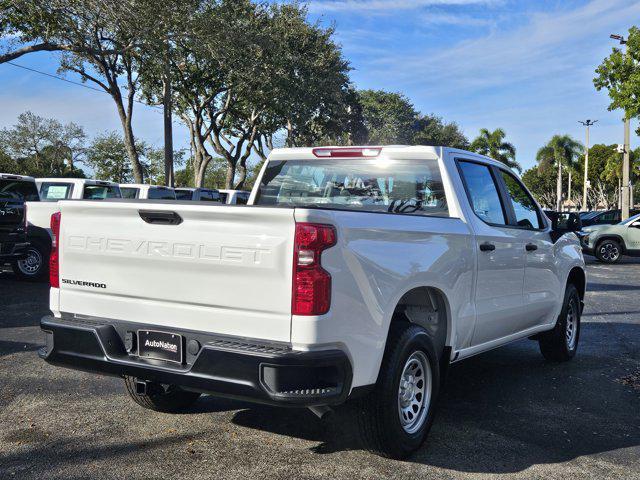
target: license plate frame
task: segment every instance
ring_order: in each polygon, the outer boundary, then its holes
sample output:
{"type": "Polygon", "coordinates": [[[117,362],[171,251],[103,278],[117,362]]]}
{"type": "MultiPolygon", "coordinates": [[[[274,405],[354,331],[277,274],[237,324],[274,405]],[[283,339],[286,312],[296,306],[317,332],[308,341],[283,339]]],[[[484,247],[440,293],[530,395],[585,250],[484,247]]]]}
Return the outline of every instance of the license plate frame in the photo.
{"type": "Polygon", "coordinates": [[[158,360],[179,364],[183,364],[183,336],[175,333],[163,331],[143,329],[137,330],[137,354],[139,358],[158,360]],[[147,342],[155,342],[150,344],[147,342]],[[172,347],[175,346],[175,351],[172,347]]]}

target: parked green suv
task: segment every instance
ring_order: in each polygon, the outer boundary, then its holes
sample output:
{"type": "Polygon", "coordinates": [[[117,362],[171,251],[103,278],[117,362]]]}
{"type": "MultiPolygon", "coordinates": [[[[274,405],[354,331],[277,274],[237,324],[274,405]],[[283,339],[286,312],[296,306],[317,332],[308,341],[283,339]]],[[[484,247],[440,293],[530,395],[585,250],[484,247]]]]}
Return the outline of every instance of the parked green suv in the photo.
{"type": "Polygon", "coordinates": [[[599,260],[606,263],[616,263],[622,255],[636,256],[640,256],[640,213],[624,221],[614,225],[593,225],[584,227],[580,233],[581,244],[583,248],[583,252],[594,256],[599,260]]]}

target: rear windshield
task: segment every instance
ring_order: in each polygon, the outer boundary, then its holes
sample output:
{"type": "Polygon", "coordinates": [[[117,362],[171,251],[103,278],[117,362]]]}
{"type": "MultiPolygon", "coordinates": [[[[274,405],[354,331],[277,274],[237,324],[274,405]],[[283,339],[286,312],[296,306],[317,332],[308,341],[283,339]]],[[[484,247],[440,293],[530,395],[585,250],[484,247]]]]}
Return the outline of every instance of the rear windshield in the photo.
{"type": "Polygon", "coordinates": [[[73,184],[69,183],[52,183],[46,182],[41,184],[40,193],[41,200],[46,201],[55,201],[67,199],[71,198],[71,194],[73,190],[73,184]]]}
{"type": "Polygon", "coordinates": [[[444,216],[449,216],[446,199],[437,160],[346,159],[342,160],[281,161],[270,161],[263,175],[255,204],[289,207],[315,207],[359,211],[444,216]]]}
{"type": "Polygon", "coordinates": [[[166,188],[150,188],[148,192],[148,198],[151,199],[174,200],[177,198],[173,190],[166,188]]]}
{"type": "Polygon", "coordinates": [[[84,185],[83,199],[98,199],[117,198],[121,198],[120,188],[115,186],[91,185],[84,185]]]}
{"type": "Polygon", "coordinates": [[[192,191],[188,190],[177,190],[175,191],[176,199],[181,200],[192,200],[192,191]]]}
{"type": "Polygon", "coordinates": [[[27,201],[38,201],[39,199],[37,188],[34,182],[6,179],[0,179],[0,199],[7,199],[27,201]]]}
{"type": "Polygon", "coordinates": [[[121,194],[122,198],[129,199],[134,199],[138,198],[138,195],[139,189],[134,187],[120,187],[121,194]]]}

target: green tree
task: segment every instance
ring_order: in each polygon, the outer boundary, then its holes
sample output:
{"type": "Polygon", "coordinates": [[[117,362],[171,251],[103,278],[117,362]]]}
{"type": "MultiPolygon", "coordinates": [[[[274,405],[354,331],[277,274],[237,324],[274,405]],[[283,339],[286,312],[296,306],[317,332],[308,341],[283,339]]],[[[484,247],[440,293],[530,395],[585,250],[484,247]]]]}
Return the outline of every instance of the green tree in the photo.
{"type": "Polygon", "coordinates": [[[516,160],[516,150],[513,144],[505,141],[506,134],[504,130],[499,128],[492,132],[487,129],[483,128],[477,138],[473,140],[470,146],[471,150],[487,156],[521,172],[522,168],[516,160]]]}
{"type": "Polygon", "coordinates": [[[582,144],[578,142],[568,135],[554,135],[548,143],[538,150],[536,158],[543,172],[549,172],[553,167],[557,171],[556,194],[556,208],[559,212],[562,208],[562,168],[575,168],[575,164],[578,162],[583,150],[582,144]]]}
{"type": "Polygon", "coordinates": [[[393,93],[380,90],[361,90],[359,94],[359,101],[362,106],[362,112],[365,126],[368,133],[367,144],[372,145],[399,144],[409,144],[413,143],[416,122],[418,114],[414,106],[407,97],[399,93],[393,93]]]}
{"type": "Polygon", "coordinates": [[[456,123],[452,122],[447,123],[440,117],[433,114],[427,115],[420,115],[415,124],[415,131],[412,143],[418,145],[444,146],[461,149],[469,149],[469,141],[456,123]]]}
{"type": "Polygon", "coordinates": [[[134,182],[134,178],[125,143],[122,135],[117,132],[106,132],[95,137],[89,147],[87,155],[87,164],[93,169],[95,177],[100,179],[114,181],[118,183],[130,183],[134,182]]]}
{"type": "MultiPolygon", "coordinates": [[[[596,68],[596,76],[593,81],[597,90],[607,89],[611,101],[608,109],[611,111],[619,108],[623,110],[628,118],[637,118],[640,114],[640,29],[634,26],[629,29],[625,54],[620,48],[613,48],[613,52],[596,68]]],[[[640,136],[640,128],[635,131],[640,136]]]]}
{"type": "Polygon", "coordinates": [[[522,175],[522,180],[523,182],[542,206],[549,209],[554,209],[557,203],[556,178],[554,171],[549,172],[544,170],[539,166],[535,166],[525,171],[522,175]]]}
{"type": "Polygon", "coordinates": [[[83,161],[86,136],[82,127],[72,122],[64,124],[55,119],[43,118],[28,111],[19,115],[16,123],[13,127],[0,130],[0,142],[3,146],[6,154],[11,158],[15,165],[15,173],[37,176],[82,176],[82,171],[77,168],[75,164],[83,161]]]}

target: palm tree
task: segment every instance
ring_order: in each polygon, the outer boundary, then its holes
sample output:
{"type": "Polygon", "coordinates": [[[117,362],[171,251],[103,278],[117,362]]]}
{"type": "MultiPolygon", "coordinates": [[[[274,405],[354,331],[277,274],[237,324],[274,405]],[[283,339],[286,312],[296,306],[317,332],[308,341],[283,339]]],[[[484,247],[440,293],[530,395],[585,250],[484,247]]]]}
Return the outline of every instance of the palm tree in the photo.
{"type": "Polygon", "coordinates": [[[559,212],[562,207],[562,167],[566,168],[570,170],[575,169],[578,160],[583,151],[583,145],[568,135],[554,135],[548,143],[538,150],[536,158],[541,168],[546,169],[553,167],[558,169],[556,200],[556,208],[559,212]]]}
{"type": "Polygon", "coordinates": [[[513,144],[504,141],[506,134],[504,130],[499,128],[491,132],[487,129],[483,128],[480,132],[479,136],[473,141],[470,147],[471,150],[499,161],[504,164],[521,172],[522,168],[515,159],[516,154],[516,150],[513,144]]]}

